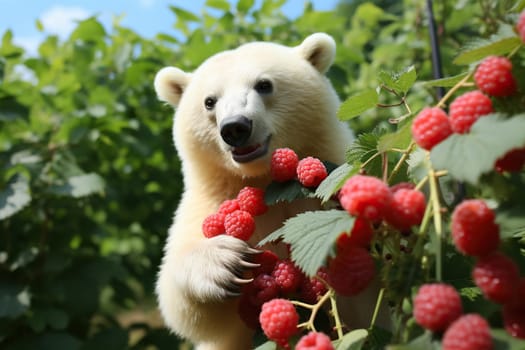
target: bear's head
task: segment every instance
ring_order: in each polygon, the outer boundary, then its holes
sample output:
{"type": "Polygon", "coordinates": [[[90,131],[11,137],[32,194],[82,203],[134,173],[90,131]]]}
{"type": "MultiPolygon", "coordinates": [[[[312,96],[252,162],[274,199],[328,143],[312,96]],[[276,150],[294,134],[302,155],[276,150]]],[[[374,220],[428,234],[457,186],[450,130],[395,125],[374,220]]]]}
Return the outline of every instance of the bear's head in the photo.
{"type": "Polygon", "coordinates": [[[334,130],[341,127],[335,117],[340,100],[325,75],[335,57],[335,42],[329,35],[317,33],[307,37],[301,44],[294,48],[266,42],[256,42],[243,45],[236,49],[222,52],[210,57],[191,74],[174,67],[165,67],[157,73],[154,84],[158,97],[176,108],[174,127],[174,140],[182,161],[196,161],[214,165],[215,169],[244,177],[255,177],[268,174],[271,155],[276,148],[287,147],[294,149],[301,157],[309,155],[317,156],[318,150],[329,144],[334,130]]]}

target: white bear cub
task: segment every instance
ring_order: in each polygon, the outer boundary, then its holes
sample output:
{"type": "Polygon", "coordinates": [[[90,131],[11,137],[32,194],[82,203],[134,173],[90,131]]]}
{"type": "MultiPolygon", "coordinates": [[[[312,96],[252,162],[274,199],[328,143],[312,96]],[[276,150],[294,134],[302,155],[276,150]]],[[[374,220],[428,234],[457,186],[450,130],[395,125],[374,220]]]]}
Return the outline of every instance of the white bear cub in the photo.
{"type": "Polygon", "coordinates": [[[242,187],[249,186],[264,188],[270,181],[270,161],[272,152],[277,148],[290,147],[301,157],[312,156],[338,164],[344,163],[344,155],[353,137],[348,126],[335,118],[339,100],[325,74],[334,60],[335,44],[331,37],[320,32],[309,36],[298,46],[290,47],[264,42],[256,42],[243,45],[236,49],[219,53],[206,60],[196,71],[189,73],[173,67],[165,67],[157,73],[154,85],[159,98],[176,108],[173,132],[174,142],[181,160],[184,180],[184,192],[169,233],[156,288],[161,312],[167,325],[178,335],[195,343],[198,349],[231,350],[251,348],[253,331],[244,325],[237,313],[238,294],[243,284],[250,281],[243,279],[243,272],[255,266],[250,261],[255,251],[251,248],[261,239],[282,225],[287,218],[312,207],[312,201],[274,206],[265,214],[256,218],[256,232],[249,244],[230,236],[223,235],[208,239],[204,237],[201,227],[203,220],[215,211],[224,200],[234,198],[242,187]]]}

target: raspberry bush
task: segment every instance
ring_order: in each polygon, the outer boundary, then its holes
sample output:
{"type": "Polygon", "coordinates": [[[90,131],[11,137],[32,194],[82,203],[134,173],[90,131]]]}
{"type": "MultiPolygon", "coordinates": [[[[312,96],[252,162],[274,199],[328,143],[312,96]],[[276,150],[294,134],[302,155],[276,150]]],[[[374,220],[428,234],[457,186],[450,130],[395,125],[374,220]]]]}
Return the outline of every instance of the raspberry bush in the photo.
{"type": "MultiPolygon", "coordinates": [[[[525,347],[525,326],[522,282],[525,278],[525,205],[523,201],[525,190],[525,82],[520,74],[525,68],[521,34],[523,19],[518,23],[501,23],[501,30],[488,40],[470,42],[455,60],[466,72],[449,78],[419,83],[414,66],[390,75],[383,72],[378,76],[378,89],[352,96],[341,105],[339,116],[343,119],[352,118],[374,107],[391,111],[390,125],[359,135],[347,153],[347,163],[337,167],[312,157],[299,158],[292,149],[277,149],[272,156],[272,175],[274,182],[262,190],[267,206],[306,197],[320,199],[321,209],[300,214],[287,220],[282,227],[257,244],[286,244],[289,254],[280,258],[266,251],[254,260],[262,265],[254,269],[254,281],[243,289],[241,315],[252,314],[246,323],[257,330],[260,326],[270,341],[260,347],[312,348],[393,349],[494,349],[496,344],[516,349],[525,347]],[[381,287],[367,329],[349,329],[342,319],[339,297],[359,295],[377,278],[381,287]],[[449,89],[442,98],[413,107],[409,95],[415,83],[430,87],[441,86],[449,89]],[[389,310],[392,328],[383,330],[376,322],[381,306],[389,310]],[[399,99],[398,103],[381,103],[383,98],[389,101],[399,99]],[[261,314],[258,322],[253,315],[261,314]]],[[[519,20],[515,14],[506,19],[519,20]]]]}

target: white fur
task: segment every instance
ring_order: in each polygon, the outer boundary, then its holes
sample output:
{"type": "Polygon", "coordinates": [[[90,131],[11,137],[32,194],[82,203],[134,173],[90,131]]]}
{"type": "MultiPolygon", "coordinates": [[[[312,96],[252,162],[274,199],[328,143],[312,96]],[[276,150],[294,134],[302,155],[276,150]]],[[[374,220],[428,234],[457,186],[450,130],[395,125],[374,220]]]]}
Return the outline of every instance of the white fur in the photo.
{"type": "MultiPolygon", "coordinates": [[[[342,163],[352,137],[347,125],[337,120],[336,116],[339,100],[333,88],[324,75],[333,61],[335,53],[335,42],[326,34],[318,33],[307,37],[298,47],[289,47],[263,42],[250,43],[233,50],[220,53],[209,58],[193,74],[171,67],[161,69],[155,79],[155,89],[160,99],[176,107],[173,132],[175,144],[182,163],[185,190],[171,226],[157,283],[157,291],[160,308],[167,325],[177,334],[194,342],[198,349],[230,350],[251,348],[252,331],[244,325],[237,315],[237,298],[227,297],[227,289],[235,285],[235,269],[240,267],[248,257],[249,245],[228,235],[207,239],[202,234],[201,225],[204,218],[213,213],[224,200],[234,198],[243,186],[265,187],[269,182],[269,165],[271,153],[278,147],[291,147],[302,157],[313,156],[336,163],[342,163]],[[223,119],[235,115],[243,115],[252,120],[254,129],[250,139],[250,143],[258,143],[271,134],[269,150],[266,155],[247,163],[238,163],[233,160],[230,147],[221,139],[218,126],[223,119]],[[273,83],[273,93],[263,97],[253,89],[255,82],[263,77],[273,83]],[[206,96],[218,97],[214,111],[208,111],[203,107],[206,96]]],[[[273,207],[264,215],[256,219],[257,230],[250,244],[254,245],[263,237],[280,226],[286,218],[318,205],[310,200],[290,205],[283,204],[273,207]]]]}

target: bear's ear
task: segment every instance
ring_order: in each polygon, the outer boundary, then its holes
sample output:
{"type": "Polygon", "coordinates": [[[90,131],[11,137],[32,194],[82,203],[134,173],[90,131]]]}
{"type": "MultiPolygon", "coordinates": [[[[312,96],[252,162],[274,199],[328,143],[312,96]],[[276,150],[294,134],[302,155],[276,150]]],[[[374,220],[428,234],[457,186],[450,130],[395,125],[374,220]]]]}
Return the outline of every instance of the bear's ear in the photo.
{"type": "Polygon", "coordinates": [[[154,82],[154,87],[158,97],[162,101],[167,102],[173,106],[177,106],[184,91],[189,83],[192,75],[174,67],[165,67],[156,74],[154,82]]]}
{"type": "Polygon", "coordinates": [[[305,38],[303,42],[298,46],[296,48],[302,56],[304,58],[312,64],[320,73],[324,74],[332,64],[335,57],[336,44],[332,37],[324,33],[315,33],[305,38]]]}

